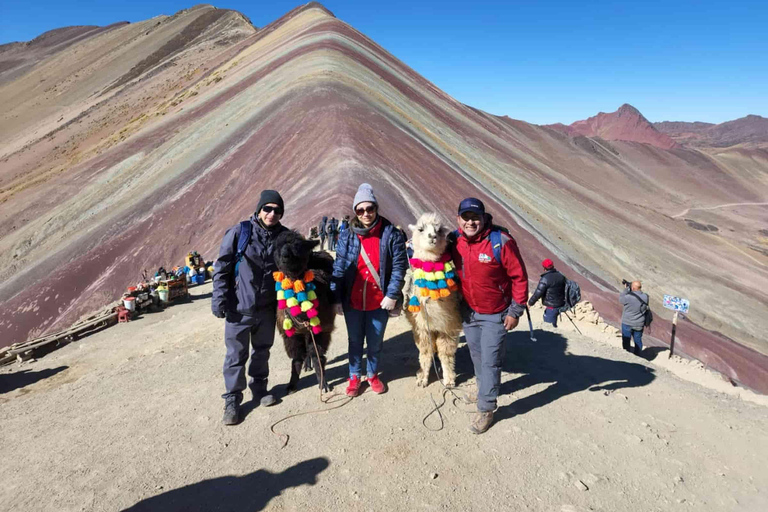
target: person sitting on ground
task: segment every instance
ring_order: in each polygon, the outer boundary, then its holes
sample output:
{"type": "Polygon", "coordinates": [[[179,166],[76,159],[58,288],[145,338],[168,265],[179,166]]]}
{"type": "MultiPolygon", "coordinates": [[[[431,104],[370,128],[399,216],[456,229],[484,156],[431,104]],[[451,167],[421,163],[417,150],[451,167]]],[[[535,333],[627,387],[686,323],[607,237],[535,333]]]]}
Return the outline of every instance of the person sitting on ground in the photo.
{"type": "Polygon", "coordinates": [[[331,289],[334,293],[336,313],[344,315],[349,337],[349,382],[345,393],[349,396],[357,396],[361,391],[362,363],[364,342],[367,342],[367,383],[376,394],[384,393],[386,388],[378,374],[379,357],[390,312],[395,308],[405,282],[405,277],[408,266],[404,237],[388,220],[379,214],[377,201],[370,185],[364,182],[359,188],[352,203],[357,217],[350,222],[350,227],[339,240],[331,285],[331,289]]]}
{"type": "Polygon", "coordinates": [[[459,229],[455,234],[455,241],[452,245],[452,254],[458,275],[464,300],[462,304],[463,327],[477,381],[477,413],[469,428],[472,433],[481,434],[488,430],[492,424],[501,382],[501,372],[505,356],[505,340],[507,332],[518,325],[520,316],[524,313],[528,295],[528,274],[515,240],[499,227],[493,225],[491,215],[486,214],[483,203],[477,198],[466,198],[459,204],[457,221],[459,229]],[[498,230],[501,245],[498,262],[491,239],[492,233],[498,230]]]}
{"type": "Polygon", "coordinates": [[[622,342],[624,350],[631,351],[630,339],[634,340],[634,351],[635,355],[640,355],[643,348],[642,337],[645,324],[646,313],[649,307],[649,298],[647,294],[642,291],[642,283],[636,280],[632,282],[622,281],[626,289],[620,293],[619,300],[623,307],[621,322],[622,342]]]}
{"type": "Polygon", "coordinates": [[[234,425],[240,422],[240,408],[246,383],[246,366],[250,350],[251,356],[248,374],[251,378],[249,385],[256,405],[269,406],[275,404],[277,399],[267,390],[270,349],[274,342],[277,312],[277,296],[273,274],[278,270],[273,255],[273,244],[278,235],[287,230],[280,222],[284,212],[283,199],[276,190],[263,190],[256,211],[250,219],[229,229],[224,236],[220,249],[219,256],[214,265],[212,311],[216,317],[226,319],[224,332],[226,351],[223,369],[226,392],[221,396],[225,399],[224,425],[234,425]],[[250,228],[250,237],[241,258],[238,258],[238,241],[247,230],[243,231],[243,227],[250,228]]]}
{"type": "Polygon", "coordinates": [[[559,309],[567,303],[565,299],[566,281],[565,276],[556,270],[551,259],[542,260],[542,266],[546,271],[540,276],[540,280],[535,291],[528,301],[528,305],[533,306],[540,298],[545,308],[543,319],[544,321],[553,325],[556,328],[559,314],[559,309]]]}

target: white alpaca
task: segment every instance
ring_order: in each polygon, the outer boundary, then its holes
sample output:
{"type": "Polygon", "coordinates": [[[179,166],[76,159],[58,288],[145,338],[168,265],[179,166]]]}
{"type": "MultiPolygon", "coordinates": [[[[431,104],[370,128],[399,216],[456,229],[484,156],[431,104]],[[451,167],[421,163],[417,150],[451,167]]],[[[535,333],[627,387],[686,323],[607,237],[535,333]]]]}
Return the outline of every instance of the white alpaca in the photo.
{"type": "MultiPolygon", "coordinates": [[[[435,213],[425,213],[419,219],[416,225],[410,225],[414,252],[411,285],[406,290],[410,299],[410,305],[406,312],[406,317],[412,326],[415,342],[419,351],[420,369],[417,373],[417,385],[425,388],[428,384],[432,355],[436,352],[441,362],[443,374],[443,383],[448,387],[455,387],[455,354],[462,325],[459,307],[458,286],[451,280],[443,278],[443,287],[446,281],[450,283],[452,290],[446,289],[439,298],[440,290],[428,297],[422,294],[422,289],[417,284],[421,273],[417,267],[424,262],[430,262],[422,269],[430,269],[437,261],[439,269],[444,266],[448,229],[435,213]]],[[[429,276],[435,284],[439,281],[432,272],[429,276]]]]}

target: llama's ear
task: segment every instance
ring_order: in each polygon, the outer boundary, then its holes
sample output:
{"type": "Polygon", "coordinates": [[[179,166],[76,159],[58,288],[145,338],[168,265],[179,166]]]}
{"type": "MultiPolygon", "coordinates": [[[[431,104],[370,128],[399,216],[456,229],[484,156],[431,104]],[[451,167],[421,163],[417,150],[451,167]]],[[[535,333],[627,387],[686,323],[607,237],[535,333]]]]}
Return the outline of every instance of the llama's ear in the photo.
{"type": "Polygon", "coordinates": [[[409,223],[408,228],[414,234],[417,229],[417,225],[415,225],[410,224],[409,223]]]}
{"type": "Polygon", "coordinates": [[[319,246],[319,241],[315,240],[305,240],[304,243],[305,248],[310,251],[314,249],[318,244],[319,246]]]}

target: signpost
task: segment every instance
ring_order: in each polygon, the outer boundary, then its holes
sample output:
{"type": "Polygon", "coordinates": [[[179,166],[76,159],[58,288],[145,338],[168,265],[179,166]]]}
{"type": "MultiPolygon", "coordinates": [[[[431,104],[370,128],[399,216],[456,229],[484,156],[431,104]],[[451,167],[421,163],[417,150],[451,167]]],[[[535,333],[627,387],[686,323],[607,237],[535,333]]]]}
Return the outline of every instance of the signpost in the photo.
{"type": "Polygon", "coordinates": [[[676,330],[679,313],[687,314],[689,310],[689,300],[669,295],[664,295],[663,302],[663,306],[668,309],[675,311],[672,322],[672,327],[670,349],[669,358],[671,358],[674,352],[674,347],[676,330]]]}

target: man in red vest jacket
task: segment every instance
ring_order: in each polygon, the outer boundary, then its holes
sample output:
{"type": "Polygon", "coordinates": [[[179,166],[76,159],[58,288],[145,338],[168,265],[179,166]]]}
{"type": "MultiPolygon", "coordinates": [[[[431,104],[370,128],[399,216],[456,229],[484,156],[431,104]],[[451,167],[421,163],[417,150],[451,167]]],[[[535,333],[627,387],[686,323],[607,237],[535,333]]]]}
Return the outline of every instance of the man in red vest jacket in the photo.
{"type": "Polygon", "coordinates": [[[490,215],[486,213],[483,203],[475,198],[468,198],[460,202],[457,221],[459,229],[452,251],[464,298],[462,310],[464,330],[475,372],[478,390],[477,401],[477,414],[470,426],[470,431],[476,434],[486,432],[493,422],[493,413],[496,408],[505,353],[505,339],[507,332],[517,326],[528,298],[528,278],[526,269],[515,241],[504,230],[500,234],[500,261],[496,260],[491,240],[491,231],[495,229],[490,215]]]}

